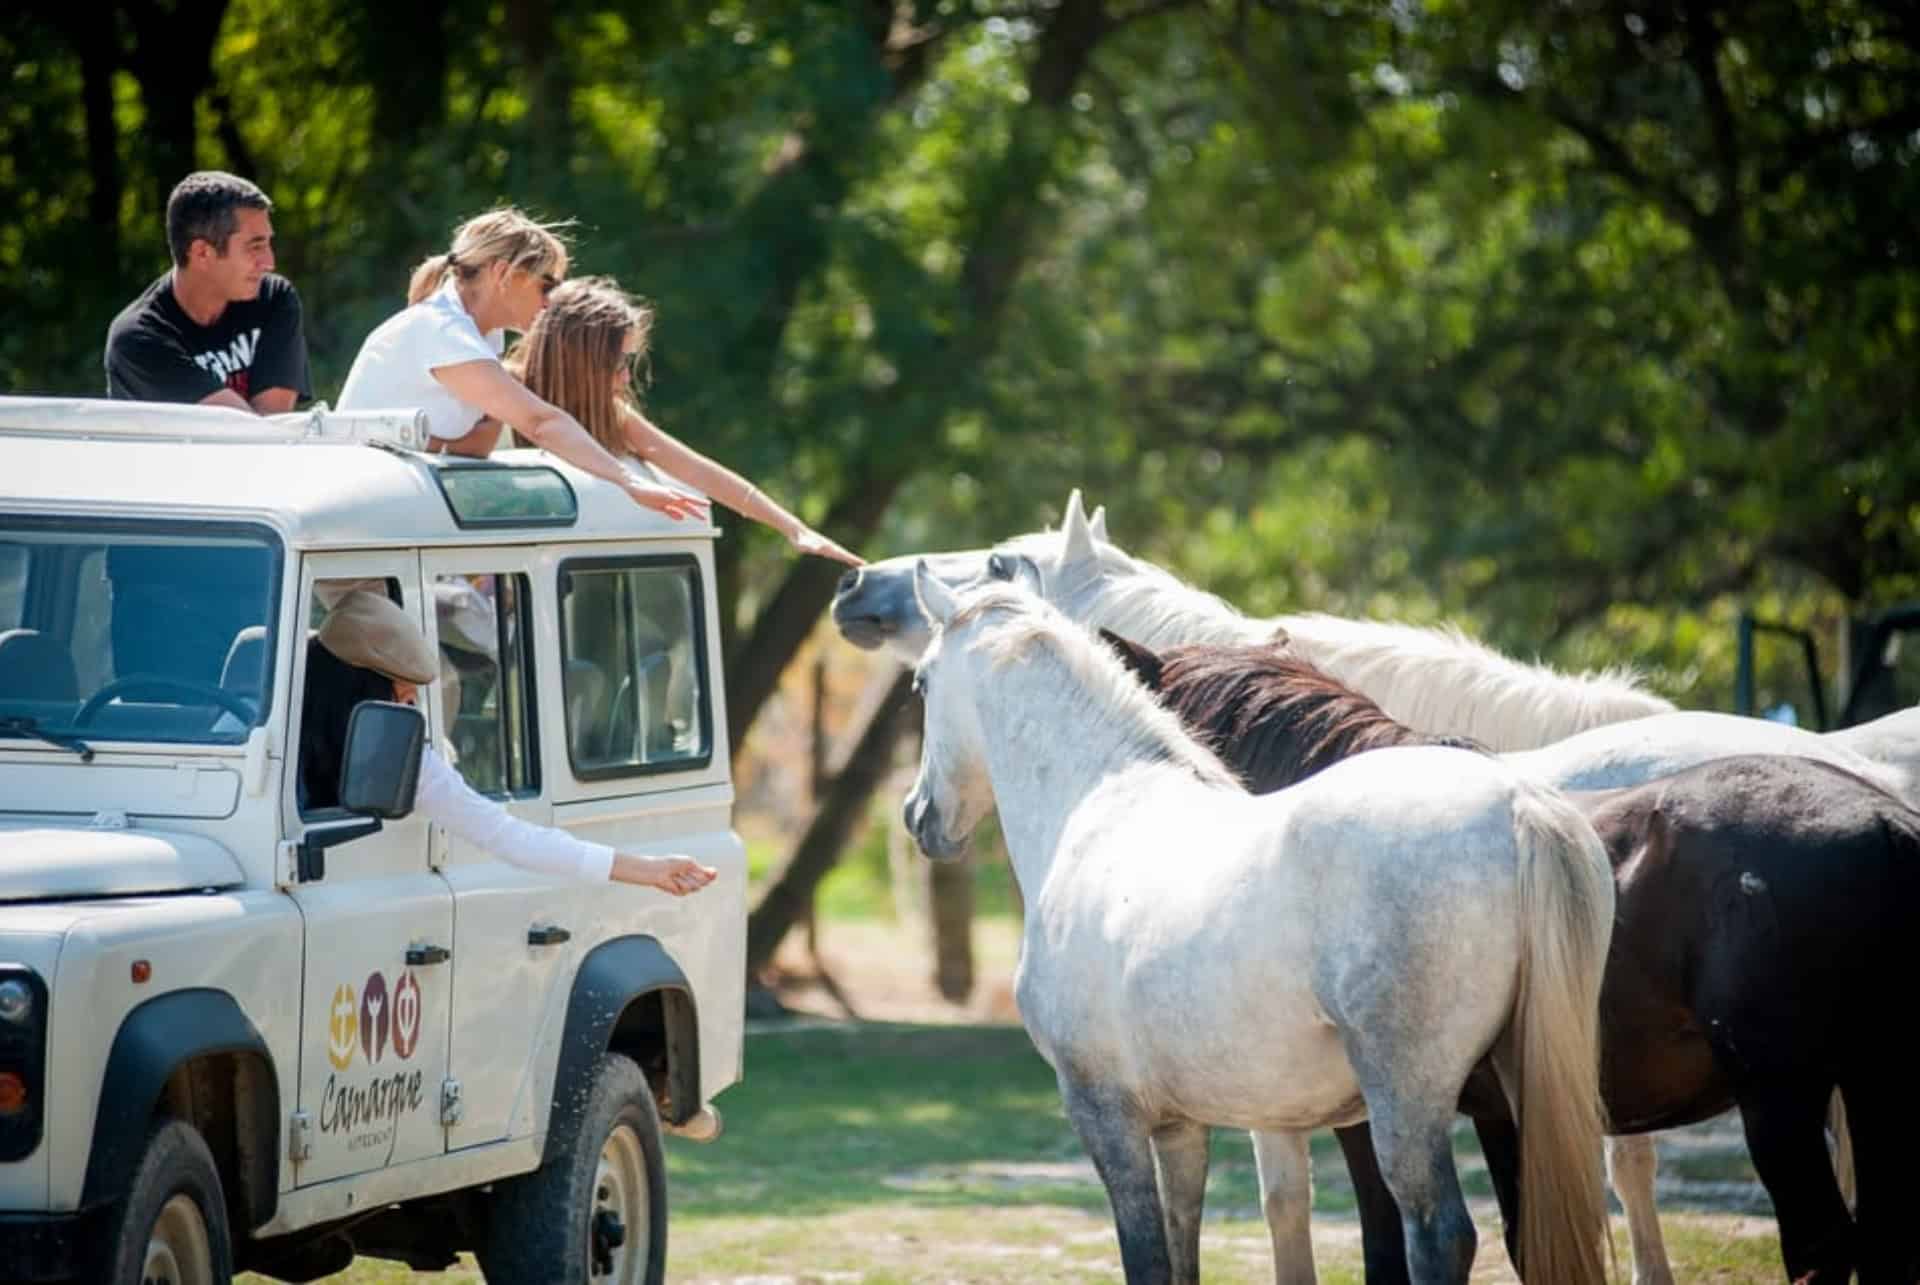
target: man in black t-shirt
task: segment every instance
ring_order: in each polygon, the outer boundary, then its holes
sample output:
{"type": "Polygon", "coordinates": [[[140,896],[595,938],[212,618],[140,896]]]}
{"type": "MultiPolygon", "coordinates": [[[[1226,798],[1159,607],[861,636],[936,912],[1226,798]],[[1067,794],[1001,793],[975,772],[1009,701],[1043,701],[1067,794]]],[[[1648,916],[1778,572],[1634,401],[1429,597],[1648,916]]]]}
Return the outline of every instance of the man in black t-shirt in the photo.
{"type": "Polygon", "coordinates": [[[221,405],[268,414],[288,411],[311,396],[300,301],[292,285],[274,273],[270,199],[252,182],[216,170],[190,174],[174,188],[167,205],[167,235],[174,265],[122,311],[108,329],[105,360],[109,396],[114,398],[221,405]]]}

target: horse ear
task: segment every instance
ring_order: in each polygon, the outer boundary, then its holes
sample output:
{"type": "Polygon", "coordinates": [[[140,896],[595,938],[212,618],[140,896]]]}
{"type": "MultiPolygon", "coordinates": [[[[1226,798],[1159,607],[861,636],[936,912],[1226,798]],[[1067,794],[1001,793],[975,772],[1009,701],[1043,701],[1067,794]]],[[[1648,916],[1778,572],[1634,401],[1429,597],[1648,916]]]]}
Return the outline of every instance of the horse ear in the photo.
{"type": "Polygon", "coordinates": [[[924,614],[938,626],[943,627],[952,619],[957,603],[957,597],[947,585],[931,573],[924,558],[915,561],[914,582],[915,595],[924,614]]]}
{"type": "Polygon", "coordinates": [[[1068,565],[1094,556],[1093,537],[1082,503],[1080,492],[1076,487],[1070,495],[1063,525],[1063,544],[1062,566],[1068,565]]]}
{"type": "Polygon", "coordinates": [[[1098,631],[1100,636],[1117,654],[1123,663],[1150,691],[1160,691],[1164,664],[1158,653],[1102,627],[1098,631]]]}
{"type": "Polygon", "coordinates": [[[1094,538],[1102,542],[1110,542],[1107,532],[1106,523],[1106,512],[1103,505],[1096,507],[1089,520],[1089,528],[1094,538]]]}

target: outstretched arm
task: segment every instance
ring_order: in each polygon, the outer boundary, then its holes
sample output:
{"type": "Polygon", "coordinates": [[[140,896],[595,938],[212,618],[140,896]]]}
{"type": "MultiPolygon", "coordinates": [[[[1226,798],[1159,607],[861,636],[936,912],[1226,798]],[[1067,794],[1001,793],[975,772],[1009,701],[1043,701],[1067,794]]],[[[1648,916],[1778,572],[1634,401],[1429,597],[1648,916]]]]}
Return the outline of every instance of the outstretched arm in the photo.
{"type": "Polygon", "coordinates": [[[539,873],[597,883],[615,881],[654,887],[679,897],[699,890],[715,878],[717,871],[681,855],[648,856],[618,852],[605,845],[583,841],[563,830],[530,823],[512,815],[501,804],[473,790],[450,764],[429,746],[423,750],[415,806],[423,816],[500,859],[539,873]]]}
{"type": "Polygon", "coordinates": [[[713,497],[731,509],[780,533],[800,552],[832,558],[854,566],[865,565],[862,558],[815,531],[737,473],[685,445],[631,408],[622,408],[622,418],[627,438],[635,454],[677,479],[713,497]]]}
{"type": "Polygon", "coordinates": [[[433,377],[462,401],[481,410],[488,417],[510,426],[538,445],[591,474],[619,485],[634,501],[676,519],[706,516],[707,501],[653,484],[612,456],[570,415],[533,394],[497,361],[477,360],[433,368],[433,377]]]}

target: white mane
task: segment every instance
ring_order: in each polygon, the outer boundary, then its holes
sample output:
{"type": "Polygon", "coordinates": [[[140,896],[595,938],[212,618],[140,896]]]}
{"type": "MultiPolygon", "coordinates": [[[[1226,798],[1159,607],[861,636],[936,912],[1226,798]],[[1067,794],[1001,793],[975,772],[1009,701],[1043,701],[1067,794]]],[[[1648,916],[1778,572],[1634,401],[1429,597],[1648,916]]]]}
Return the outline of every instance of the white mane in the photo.
{"type": "Polygon", "coordinates": [[[1345,683],[1371,697],[1391,716],[1422,732],[1470,736],[1498,752],[1547,745],[1589,728],[1674,711],[1674,704],[1639,688],[1631,671],[1611,669],[1574,675],[1511,659],[1453,629],[1425,628],[1396,623],[1352,620],[1318,613],[1278,617],[1274,623],[1287,631],[1293,646],[1304,656],[1345,683]]]}
{"type": "Polygon", "coordinates": [[[1101,626],[1155,649],[1181,643],[1244,643],[1270,640],[1283,631],[1299,654],[1378,704],[1388,715],[1422,733],[1470,736],[1493,750],[1533,749],[1595,726],[1674,711],[1673,703],[1640,689],[1630,671],[1614,670],[1573,675],[1511,659],[1457,631],[1312,613],[1255,620],[1218,597],[1185,584],[1169,573],[1101,541],[1093,557],[1057,570],[1058,586],[1048,588],[1066,614],[1090,627],[1101,626]]]}
{"type": "Polygon", "coordinates": [[[1078,740],[1085,747],[1114,746],[1125,752],[1115,756],[1130,761],[1145,759],[1179,765],[1206,784],[1240,790],[1241,780],[1211,751],[1194,739],[1179,720],[1144,688],[1113,651],[1044,600],[1012,585],[990,584],[970,593],[947,626],[947,633],[977,619],[976,645],[997,670],[1037,651],[1058,662],[1072,682],[1055,686],[1057,694],[1094,725],[1095,732],[1078,740]]]}

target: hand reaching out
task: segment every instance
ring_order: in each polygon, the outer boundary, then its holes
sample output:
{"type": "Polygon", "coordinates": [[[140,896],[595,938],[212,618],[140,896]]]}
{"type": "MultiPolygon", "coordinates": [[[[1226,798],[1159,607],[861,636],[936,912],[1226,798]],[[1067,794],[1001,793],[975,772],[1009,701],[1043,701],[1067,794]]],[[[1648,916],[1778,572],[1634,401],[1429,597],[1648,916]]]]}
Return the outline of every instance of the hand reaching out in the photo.
{"type": "Polygon", "coordinates": [[[803,525],[789,535],[789,542],[798,552],[834,559],[855,567],[865,566],[865,560],[831,540],[803,525]]]}
{"type": "Polygon", "coordinates": [[[611,875],[614,881],[653,887],[675,896],[684,896],[702,889],[717,877],[717,870],[684,856],[675,855],[654,857],[616,852],[611,875]]]}

